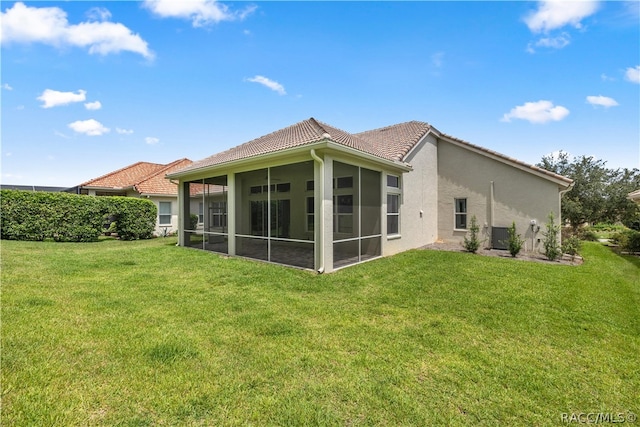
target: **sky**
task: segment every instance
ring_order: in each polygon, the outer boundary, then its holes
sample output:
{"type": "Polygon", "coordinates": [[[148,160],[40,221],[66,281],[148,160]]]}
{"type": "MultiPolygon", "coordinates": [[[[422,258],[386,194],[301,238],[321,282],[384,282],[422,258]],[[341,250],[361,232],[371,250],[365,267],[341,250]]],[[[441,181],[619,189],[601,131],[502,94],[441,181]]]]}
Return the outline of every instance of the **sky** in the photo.
{"type": "Polygon", "coordinates": [[[0,2],[1,84],[1,183],[71,187],[138,161],[166,163],[185,157],[195,161],[311,117],[335,127],[354,133],[414,120],[427,122],[442,132],[529,163],[562,150],[573,156],[593,156],[606,161],[609,168],[640,168],[640,1],[394,2],[235,2],[156,0],[138,1],[40,1],[10,2],[0,2]]]}

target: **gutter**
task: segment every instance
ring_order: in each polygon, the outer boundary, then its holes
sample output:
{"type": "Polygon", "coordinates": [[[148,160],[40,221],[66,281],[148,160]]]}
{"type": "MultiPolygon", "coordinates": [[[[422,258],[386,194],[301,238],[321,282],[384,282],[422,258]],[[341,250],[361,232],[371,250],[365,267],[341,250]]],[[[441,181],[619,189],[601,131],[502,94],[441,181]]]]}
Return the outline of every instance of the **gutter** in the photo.
{"type": "Polygon", "coordinates": [[[320,266],[317,271],[320,275],[325,271],[324,260],[324,207],[325,203],[324,196],[324,161],[316,154],[315,149],[311,148],[310,153],[311,157],[320,165],[320,184],[318,188],[320,199],[320,205],[319,226],[316,230],[316,236],[314,236],[319,245],[320,266]]]}

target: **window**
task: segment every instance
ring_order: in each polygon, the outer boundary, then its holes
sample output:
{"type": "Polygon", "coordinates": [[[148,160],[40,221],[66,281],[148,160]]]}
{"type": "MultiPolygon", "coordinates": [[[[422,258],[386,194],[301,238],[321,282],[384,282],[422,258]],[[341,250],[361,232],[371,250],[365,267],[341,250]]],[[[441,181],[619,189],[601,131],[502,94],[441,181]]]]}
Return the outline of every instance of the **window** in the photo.
{"type": "Polygon", "coordinates": [[[467,198],[457,198],[454,200],[455,206],[455,229],[466,230],[467,228],[467,198]]]}
{"type": "MultiPolygon", "coordinates": [[[[290,200],[271,200],[271,210],[270,233],[271,237],[282,238],[288,238],[290,227],[290,200]]],[[[257,236],[268,236],[269,216],[268,201],[264,200],[250,202],[251,216],[251,234],[257,236]]]]}
{"type": "Polygon", "coordinates": [[[352,188],[353,186],[353,177],[351,176],[348,176],[344,177],[337,177],[335,180],[334,184],[334,188],[339,188],[337,189],[344,188],[352,188]]]}
{"type": "Polygon", "coordinates": [[[353,195],[339,195],[334,197],[334,231],[340,233],[353,233],[353,195]]]}
{"type": "Polygon", "coordinates": [[[387,234],[390,235],[399,234],[399,219],[400,195],[388,193],[387,196],[387,234]]]}
{"type": "Polygon", "coordinates": [[[306,190],[309,191],[313,191],[314,189],[314,182],[313,180],[310,180],[306,181],[306,190]]]}
{"type": "Polygon", "coordinates": [[[212,202],[210,207],[211,221],[210,227],[214,228],[221,229],[227,226],[227,209],[226,202],[212,202]]]}
{"type": "Polygon", "coordinates": [[[400,177],[395,175],[387,175],[387,235],[396,235],[400,234],[400,204],[401,200],[400,181],[400,177]]]}
{"type": "Polygon", "coordinates": [[[203,202],[199,202],[198,211],[198,223],[201,224],[204,222],[204,204],[203,202]]]}
{"type": "Polygon", "coordinates": [[[400,188],[399,181],[399,177],[394,175],[387,175],[387,187],[394,188],[400,188]]]}
{"type": "Polygon", "coordinates": [[[307,197],[306,200],[306,229],[309,233],[314,231],[314,197],[307,197]]]}
{"type": "Polygon", "coordinates": [[[170,202],[159,202],[159,224],[162,225],[171,225],[172,213],[172,203],[170,202]]]}

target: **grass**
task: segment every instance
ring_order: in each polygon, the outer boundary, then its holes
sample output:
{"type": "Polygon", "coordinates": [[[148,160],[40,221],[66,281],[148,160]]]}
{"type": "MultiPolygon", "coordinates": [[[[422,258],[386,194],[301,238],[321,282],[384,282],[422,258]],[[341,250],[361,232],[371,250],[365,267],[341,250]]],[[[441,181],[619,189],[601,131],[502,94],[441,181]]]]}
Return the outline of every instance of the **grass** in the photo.
{"type": "Polygon", "coordinates": [[[141,242],[102,241],[91,245],[2,241],[2,425],[435,425],[561,425],[561,414],[585,412],[640,413],[640,259],[619,256],[597,243],[584,244],[585,263],[580,266],[550,265],[438,251],[412,251],[324,275],[180,248],[170,238],[141,242]]]}

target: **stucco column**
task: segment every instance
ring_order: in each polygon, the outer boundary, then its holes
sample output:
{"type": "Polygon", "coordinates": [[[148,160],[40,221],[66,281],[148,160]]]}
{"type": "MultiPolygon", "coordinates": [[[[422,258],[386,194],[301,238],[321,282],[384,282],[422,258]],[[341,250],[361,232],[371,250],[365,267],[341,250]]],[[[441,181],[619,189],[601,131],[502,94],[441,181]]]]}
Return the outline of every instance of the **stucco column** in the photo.
{"type": "Polygon", "coordinates": [[[184,246],[189,242],[185,232],[188,227],[185,225],[189,218],[190,209],[189,205],[190,199],[190,186],[188,182],[180,182],[178,186],[178,243],[180,246],[184,246]]]}
{"type": "Polygon", "coordinates": [[[325,272],[329,272],[333,271],[333,186],[333,160],[330,156],[326,155],[324,157],[324,182],[320,184],[323,186],[324,198],[321,205],[323,212],[322,216],[324,221],[320,230],[324,231],[320,244],[323,244],[324,262],[325,272]]]}
{"type": "Polygon", "coordinates": [[[228,248],[228,255],[236,255],[236,190],[235,173],[229,173],[227,176],[227,214],[228,248]]]}

